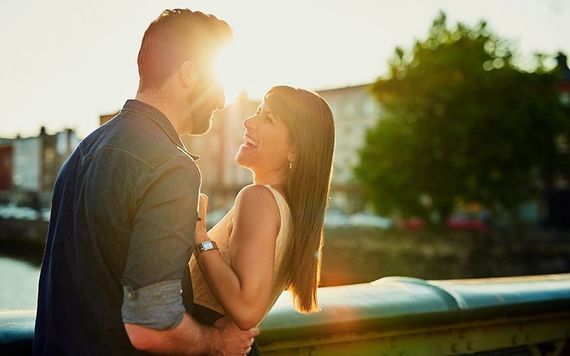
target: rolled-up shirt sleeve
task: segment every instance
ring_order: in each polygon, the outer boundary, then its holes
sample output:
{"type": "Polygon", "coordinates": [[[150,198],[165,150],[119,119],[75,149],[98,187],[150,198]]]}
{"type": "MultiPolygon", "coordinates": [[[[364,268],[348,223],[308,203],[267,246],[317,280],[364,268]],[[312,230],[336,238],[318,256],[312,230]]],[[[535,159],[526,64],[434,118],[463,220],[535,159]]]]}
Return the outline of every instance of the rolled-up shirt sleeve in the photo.
{"type": "Polygon", "coordinates": [[[200,184],[200,173],[194,162],[188,157],[181,156],[173,158],[144,174],[137,185],[132,203],[134,211],[133,227],[130,239],[127,259],[122,281],[124,294],[122,308],[123,323],[130,323],[161,330],[173,328],[180,323],[185,312],[181,292],[181,283],[185,268],[187,268],[193,244],[200,184]]]}
{"type": "Polygon", "coordinates": [[[156,283],[136,290],[130,286],[123,286],[124,295],[122,309],[123,322],[135,324],[155,329],[163,330],[172,328],[179,324],[182,320],[185,310],[180,298],[181,284],[181,280],[173,280],[156,283]]]}

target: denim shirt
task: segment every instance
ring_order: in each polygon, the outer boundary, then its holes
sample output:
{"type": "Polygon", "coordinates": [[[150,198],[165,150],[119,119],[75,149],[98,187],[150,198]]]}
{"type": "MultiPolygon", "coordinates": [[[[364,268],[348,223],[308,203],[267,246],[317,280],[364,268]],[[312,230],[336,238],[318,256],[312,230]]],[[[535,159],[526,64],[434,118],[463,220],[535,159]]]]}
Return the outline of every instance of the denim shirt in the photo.
{"type": "Polygon", "coordinates": [[[187,151],[169,120],[158,109],[139,101],[129,99],[117,116],[84,139],[62,167],[54,187],[50,223],[40,277],[34,344],[34,354],[80,355],[121,355],[138,353],[131,345],[123,324],[132,323],[156,329],[168,329],[180,324],[185,310],[184,305],[191,305],[192,298],[188,264],[193,244],[201,177],[192,155],[187,151]]]}

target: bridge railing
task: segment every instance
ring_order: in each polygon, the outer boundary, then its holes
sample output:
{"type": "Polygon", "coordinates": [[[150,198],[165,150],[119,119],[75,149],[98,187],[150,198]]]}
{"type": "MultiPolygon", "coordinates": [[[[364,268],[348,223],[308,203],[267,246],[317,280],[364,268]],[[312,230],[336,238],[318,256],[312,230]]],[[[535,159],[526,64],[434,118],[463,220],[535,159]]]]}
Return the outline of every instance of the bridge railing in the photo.
{"type": "Polygon", "coordinates": [[[319,313],[308,315],[299,314],[294,311],[287,295],[283,295],[261,326],[262,334],[258,340],[265,354],[321,354],[376,355],[444,355],[495,352],[514,352],[518,350],[523,354],[570,355],[570,348],[567,341],[570,337],[570,274],[484,279],[431,281],[402,277],[384,278],[371,283],[319,289],[319,299],[322,309],[319,313]]]}
{"type": "MultiPolygon", "coordinates": [[[[264,355],[399,355],[457,355],[462,354],[493,355],[570,355],[570,274],[481,279],[430,281],[404,277],[388,277],[370,283],[318,289],[321,312],[308,315],[299,314],[293,310],[287,291],[282,295],[262,324],[258,341],[264,355]]],[[[35,312],[29,311],[0,311],[0,350],[30,350],[35,312]]]]}

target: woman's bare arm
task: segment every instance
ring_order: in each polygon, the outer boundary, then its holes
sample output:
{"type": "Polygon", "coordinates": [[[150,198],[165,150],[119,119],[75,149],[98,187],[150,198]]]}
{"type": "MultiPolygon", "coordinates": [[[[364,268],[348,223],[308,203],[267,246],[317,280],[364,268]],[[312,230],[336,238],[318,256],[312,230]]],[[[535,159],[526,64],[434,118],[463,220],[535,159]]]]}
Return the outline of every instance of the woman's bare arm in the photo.
{"type": "MultiPolygon", "coordinates": [[[[263,317],[270,302],[272,287],[276,237],[280,227],[280,220],[279,209],[273,195],[266,187],[259,185],[252,185],[245,188],[238,194],[234,207],[234,220],[230,243],[231,266],[225,262],[218,250],[211,250],[200,253],[197,258],[201,270],[211,290],[228,314],[241,329],[248,329],[258,324],[263,317]]],[[[200,243],[208,238],[202,223],[197,225],[196,243],[200,243]]],[[[206,215],[204,210],[200,216],[206,215]]]]}

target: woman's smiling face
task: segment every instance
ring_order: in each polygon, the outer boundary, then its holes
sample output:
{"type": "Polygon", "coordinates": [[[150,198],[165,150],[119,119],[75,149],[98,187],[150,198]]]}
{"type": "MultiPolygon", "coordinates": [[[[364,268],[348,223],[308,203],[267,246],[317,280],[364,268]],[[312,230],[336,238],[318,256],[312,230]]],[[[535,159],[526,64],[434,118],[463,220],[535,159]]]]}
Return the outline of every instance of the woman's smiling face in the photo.
{"type": "Polygon", "coordinates": [[[272,113],[270,108],[264,100],[259,107],[256,113],[243,121],[245,132],[243,139],[243,143],[240,147],[235,158],[237,163],[244,167],[251,169],[255,174],[267,174],[285,172],[289,169],[289,160],[293,147],[288,130],[281,120],[272,113]]]}

